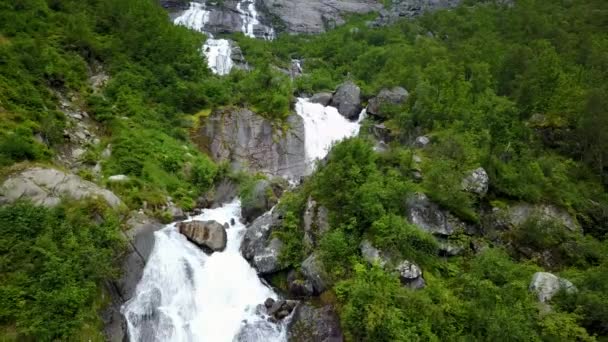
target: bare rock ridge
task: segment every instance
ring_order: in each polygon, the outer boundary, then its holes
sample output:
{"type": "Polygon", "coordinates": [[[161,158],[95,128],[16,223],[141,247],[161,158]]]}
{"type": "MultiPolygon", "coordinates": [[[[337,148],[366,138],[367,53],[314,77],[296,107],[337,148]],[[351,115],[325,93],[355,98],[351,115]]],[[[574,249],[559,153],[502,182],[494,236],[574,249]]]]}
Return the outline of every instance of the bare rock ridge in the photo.
{"type": "Polygon", "coordinates": [[[245,108],[232,108],[215,111],[205,120],[195,139],[201,148],[205,151],[217,162],[229,162],[234,170],[247,170],[253,172],[261,172],[268,175],[287,177],[296,179],[304,174],[306,169],[304,138],[304,127],[301,117],[295,114],[290,115],[287,121],[290,128],[284,131],[274,127],[270,121],[245,108]]]}
{"type": "Polygon", "coordinates": [[[268,34],[272,29],[293,34],[317,34],[345,23],[345,17],[351,14],[364,14],[374,12],[379,12],[378,18],[370,23],[373,27],[390,24],[402,18],[411,18],[422,14],[427,11],[456,7],[462,0],[394,0],[386,7],[381,1],[373,0],[253,0],[248,1],[226,0],[221,3],[201,0],[197,0],[193,2],[170,0],[160,0],[161,5],[169,10],[174,18],[190,10],[196,9],[205,11],[205,31],[215,35],[224,33],[241,32],[244,24],[243,9],[252,4],[257,8],[259,22],[253,28],[253,35],[258,38],[268,38],[268,34]]]}

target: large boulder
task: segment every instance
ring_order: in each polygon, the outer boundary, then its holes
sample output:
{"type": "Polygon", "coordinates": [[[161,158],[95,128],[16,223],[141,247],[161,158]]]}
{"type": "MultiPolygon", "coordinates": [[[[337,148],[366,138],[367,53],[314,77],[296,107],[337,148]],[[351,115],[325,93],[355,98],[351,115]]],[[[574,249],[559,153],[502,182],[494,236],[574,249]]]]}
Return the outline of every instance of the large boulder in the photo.
{"type": "Polygon", "coordinates": [[[320,294],[326,290],[332,285],[325,267],[320,259],[317,255],[313,253],[308,258],[304,260],[301,266],[301,272],[305,279],[311,282],[316,293],[320,294]]]}
{"type": "Polygon", "coordinates": [[[301,303],[296,307],[292,318],[287,327],[288,340],[292,342],[343,342],[343,336],[339,318],[334,309],[328,305],[318,308],[307,304],[301,303]]]}
{"type": "Polygon", "coordinates": [[[339,86],[333,96],[330,105],[337,108],[340,114],[350,120],[356,120],[358,117],[362,109],[360,96],[361,92],[359,87],[351,81],[347,81],[339,86]]]}
{"type": "Polygon", "coordinates": [[[227,242],[227,234],[223,225],[216,221],[190,221],[188,222],[181,222],[176,225],[180,233],[184,235],[192,242],[207,252],[220,252],[225,249],[227,242]]]}
{"type": "Polygon", "coordinates": [[[329,92],[320,92],[322,93],[317,93],[313,95],[310,99],[310,102],[320,104],[324,106],[328,106],[332,100],[333,94],[329,92]]]}
{"type": "Polygon", "coordinates": [[[571,293],[577,291],[576,287],[571,282],[566,279],[558,277],[548,272],[538,272],[533,275],[532,280],[529,286],[529,291],[536,293],[538,300],[543,303],[549,301],[561,290],[571,293]]]}
{"type": "Polygon", "coordinates": [[[91,182],[84,180],[76,175],[49,168],[34,167],[12,175],[4,182],[0,188],[0,204],[5,203],[11,203],[20,199],[27,199],[38,205],[49,207],[58,205],[64,197],[74,200],[81,200],[87,198],[98,198],[104,200],[110,207],[117,208],[123,205],[121,201],[114,193],[91,182]]]}
{"type": "Polygon", "coordinates": [[[402,104],[406,102],[409,96],[408,92],[405,88],[399,87],[395,87],[391,89],[385,89],[381,90],[377,96],[369,100],[367,108],[367,113],[382,118],[386,118],[386,106],[402,104]]]}
{"type": "Polygon", "coordinates": [[[290,33],[300,33],[315,34],[323,32],[328,29],[344,23],[344,17],[349,14],[360,13],[368,13],[380,10],[382,8],[382,4],[374,0],[302,0],[298,1],[282,0],[260,0],[260,11],[267,12],[273,17],[280,19],[281,23],[282,29],[290,33]]]}
{"type": "Polygon", "coordinates": [[[323,206],[319,206],[315,200],[310,196],[307,201],[305,212],[303,213],[304,233],[304,242],[307,247],[312,248],[317,245],[317,242],[323,234],[329,230],[328,215],[328,210],[323,206]]]}
{"type": "Polygon", "coordinates": [[[419,266],[407,260],[404,260],[394,269],[398,272],[400,281],[403,285],[413,289],[420,289],[425,287],[425,282],[422,276],[422,271],[419,266]]]}
{"type": "Polygon", "coordinates": [[[450,213],[442,209],[436,204],[430,201],[427,196],[421,193],[417,193],[409,197],[406,203],[406,208],[408,220],[423,230],[439,236],[447,236],[452,235],[458,229],[464,230],[467,228],[465,224],[450,213]]]}
{"type": "Polygon", "coordinates": [[[258,218],[248,227],[241,244],[240,251],[244,258],[255,268],[258,273],[263,275],[275,273],[283,269],[279,261],[279,257],[283,244],[278,238],[272,237],[272,232],[274,228],[280,225],[282,221],[281,216],[275,209],[271,212],[268,212],[258,218]]]}
{"type": "Polygon", "coordinates": [[[483,167],[479,167],[468,174],[462,181],[462,188],[466,191],[482,196],[486,194],[488,190],[489,182],[489,177],[487,173],[483,167]]]}
{"type": "Polygon", "coordinates": [[[285,131],[274,127],[272,122],[245,108],[227,108],[214,111],[208,118],[201,118],[201,127],[194,138],[202,149],[208,153],[216,162],[229,162],[233,170],[247,170],[253,172],[261,172],[268,175],[281,176],[296,179],[305,174],[306,168],[304,124],[301,117],[295,114],[290,115],[287,120],[289,128],[285,131]]]}

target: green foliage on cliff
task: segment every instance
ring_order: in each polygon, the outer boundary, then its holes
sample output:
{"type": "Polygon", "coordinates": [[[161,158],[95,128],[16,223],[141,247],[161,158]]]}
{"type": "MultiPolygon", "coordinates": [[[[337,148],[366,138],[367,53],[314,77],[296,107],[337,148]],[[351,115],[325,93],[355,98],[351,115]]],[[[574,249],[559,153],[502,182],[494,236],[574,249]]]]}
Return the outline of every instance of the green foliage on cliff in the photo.
{"type": "MultiPolygon", "coordinates": [[[[0,325],[14,331],[16,338],[38,340],[64,340],[77,335],[81,329],[91,326],[93,331],[98,331],[100,325],[96,306],[101,282],[117,276],[117,257],[123,249],[123,241],[120,233],[118,217],[101,203],[67,203],[53,209],[41,208],[28,203],[21,203],[0,207],[0,280],[0,325]]],[[[0,332],[0,338],[5,338],[0,332]]]]}

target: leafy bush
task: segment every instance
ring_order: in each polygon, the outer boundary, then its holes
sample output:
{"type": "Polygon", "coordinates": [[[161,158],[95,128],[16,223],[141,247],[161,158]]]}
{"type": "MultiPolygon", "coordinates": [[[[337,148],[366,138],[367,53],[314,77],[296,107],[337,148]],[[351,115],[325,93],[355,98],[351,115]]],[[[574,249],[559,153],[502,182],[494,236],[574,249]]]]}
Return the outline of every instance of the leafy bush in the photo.
{"type": "Polygon", "coordinates": [[[20,337],[41,340],[68,339],[86,323],[98,324],[96,312],[92,311],[102,282],[117,275],[116,260],[123,246],[117,217],[98,202],[80,203],[68,203],[53,209],[40,208],[28,203],[19,203],[0,207],[0,249],[3,256],[0,266],[0,273],[3,280],[0,286],[0,324],[13,325],[20,337]]]}

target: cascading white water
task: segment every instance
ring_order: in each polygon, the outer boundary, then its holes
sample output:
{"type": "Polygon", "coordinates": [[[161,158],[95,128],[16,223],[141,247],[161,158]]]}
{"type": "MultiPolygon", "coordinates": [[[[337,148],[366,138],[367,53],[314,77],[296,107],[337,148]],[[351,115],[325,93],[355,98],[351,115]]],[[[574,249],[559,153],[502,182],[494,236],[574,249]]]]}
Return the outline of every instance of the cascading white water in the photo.
{"type": "Polygon", "coordinates": [[[342,116],[335,107],[328,106],[326,107],[320,104],[310,102],[308,99],[298,97],[296,105],[296,112],[303,118],[305,135],[305,149],[308,172],[312,172],[316,160],[323,159],[328,153],[333,144],[346,138],[356,136],[359,132],[361,121],[365,118],[366,113],[364,108],[356,122],[351,121],[342,116]]]}
{"type": "Polygon", "coordinates": [[[209,67],[215,74],[222,75],[228,75],[234,64],[231,58],[232,48],[230,42],[225,39],[216,39],[208,38],[203,47],[203,52],[206,56],[209,67]]]}
{"type": "Polygon", "coordinates": [[[210,35],[205,29],[210,17],[210,11],[206,9],[206,7],[204,3],[191,2],[189,9],[185,11],[180,15],[174,19],[174,24],[185,26],[192,29],[207,33],[209,35],[210,35]]]}
{"type": "Polygon", "coordinates": [[[192,219],[201,220],[214,220],[223,224],[235,219],[235,224],[227,230],[227,246],[224,252],[216,252],[208,256],[179,233],[174,223],[155,233],[155,244],[134,297],[123,306],[122,311],[127,320],[129,334],[131,341],[185,341],[215,341],[269,342],[286,340],[285,325],[269,323],[257,307],[268,297],[277,298],[276,294],[261,282],[256,272],[240,254],[239,248],[246,228],[239,220],[241,209],[240,201],[236,200],[216,209],[207,209],[192,219]]]}
{"type": "MultiPolygon", "coordinates": [[[[255,6],[254,0],[241,0],[237,5],[237,11],[241,14],[242,26],[241,31],[247,36],[252,38],[256,37],[254,30],[257,27],[261,26],[258,18],[258,14],[257,10],[255,6]],[[245,6],[243,9],[243,4],[245,6]]],[[[263,39],[271,40],[275,38],[275,34],[273,28],[268,28],[264,26],[263,29],[263,39]]]]}

